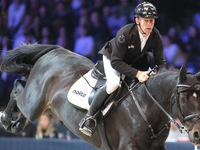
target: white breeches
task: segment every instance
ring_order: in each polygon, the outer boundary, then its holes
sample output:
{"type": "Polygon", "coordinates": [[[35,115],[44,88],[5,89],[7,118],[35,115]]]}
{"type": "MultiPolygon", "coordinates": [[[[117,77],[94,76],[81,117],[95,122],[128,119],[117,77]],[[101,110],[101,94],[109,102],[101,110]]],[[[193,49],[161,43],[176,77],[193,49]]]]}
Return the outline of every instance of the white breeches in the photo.
{"type": "Polygon", "coordinates": [[[109,95],[110,94],[116,90],[118,88],[120,80],[120,73],[116,71],[116,70],[112,68],[110,59],[109,59],[105,56],[103,54],[103,61],[105,73],[107,79],[106,84],[106,91],[109,95]]]}

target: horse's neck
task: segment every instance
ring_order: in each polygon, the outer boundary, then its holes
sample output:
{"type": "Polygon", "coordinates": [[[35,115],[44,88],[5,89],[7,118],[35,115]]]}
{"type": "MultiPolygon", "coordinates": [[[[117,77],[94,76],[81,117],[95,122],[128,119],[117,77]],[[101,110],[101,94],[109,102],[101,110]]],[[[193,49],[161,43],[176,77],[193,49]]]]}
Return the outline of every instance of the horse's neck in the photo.
{"type": "Polygon", "coordinates": [[[177,72],[173,71],[166,71],[166,72],[158,74],[153,77],[152,76],[148,83],[147,81],[147,86],[150,92],[154,97],[161,105],[164,104],[170,104],[170,100],[176,89],[177,79],[178,77],[177,72]]]}
{"type": "MultiPolygon", "coordinates": [[[[145,106],[144,104],[144,107],[148,107],[146,114],[148,114],[147,118],[152,118],[152,115],[157,115],[157,118],[153,120],[155,121],[153,122],[151,122],[153,126],[157,126],[159,129],[162,125],[163,127],[163,122],[166,123],[168,119],[167,117],[155,102],[152,100],[151,95],[163,108],[164,110],[170,114],[171,112],[171,100],[172,96],[176,91],[176,87],[178,75],[176,73],[172,72],[173,73],[167,72],[165,73],[161,73],[156,75],[152,77],[146,82],[147,88],[149,91],[150,95],[146,97],[143,97],[147,100],[143,102],[149,105],[145,106]]],[[[144,92],[146,93],[148,92],[146,91],[144,92]]],[[[147,95],[149,94],[145,94],[143,95],[147,95]]],[[[144,87],[143,90],[144,91],[144,87]]]]}

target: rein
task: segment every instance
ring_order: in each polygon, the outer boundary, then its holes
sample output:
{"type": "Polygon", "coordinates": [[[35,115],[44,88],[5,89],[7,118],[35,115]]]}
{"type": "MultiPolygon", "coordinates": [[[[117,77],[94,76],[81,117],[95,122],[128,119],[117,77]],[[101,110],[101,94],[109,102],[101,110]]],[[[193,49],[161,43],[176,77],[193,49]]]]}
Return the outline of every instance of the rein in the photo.
{"type": "MultiPolygon", "coordinates": [[[[149,127],[152,134],[151,138],[150,139],[150,143],[153,139],[158,138],[158,137],[164,130],[169,128],[169,123],[172,121],[177,127],[181,133],[183,132],[184,128],[185,127],[181,127],[173,118],[174,117],[171,117],[169,113],[166,112],[166,111],[157,101],[152,95],[149,91],[146,85],[146,82],[144,85],[145,89],[147,93],[151,99],[162,111],[170,120],[170,122],[164,125],[162,129],[157,133],[155,133],[153,129],[151,124],[148,121],[143,111],[142,110],[142,109],[133,93],[133,89],[137,86],[141,84],[139,81],[138,83],[133,86],[132,85],[128,87],[130,93],[134,102],[135,103],[138,110],[143,119],[148,125],[148,127],[149,127]]],[[[174,93],[171,97],[171,99],[173,98],[175,94],[174,93]]]]}
{"type": "MultiPolygon", "coordinates": [[[[175,121],[173,117],[171,117],[171,115],[167,112],[166,111],[158,102],[151,94],[148,89],[146,85],[146,83],[144,84],[145,90],[146,90],[148,95],[150,96],[151,100],[153,100],[153,101],[162,111],[170,120],[171,121],[174,123],[181,133],[183,133],[184,127],[182,127],[175,121]]],[[[174,93],[171,97],[171,100],[173,98],[175,94],[174,93]]]]}
{"type": "MultiPolygon", "coordinates": [[[[133,93],[133,89],[137,86],[141,84],[139,81],[138,83],[133,86],[133,87],[131,86],[128,88],[133,100],[134,100],[134,101],[139,112],[145,122],[147,123],[150,130],[152,134],[151,139],[150,137],[150,142],[154,139],[158,138],[158,137],[164,130],[169,128],[169,124],[170,122],[164,125],[162,129],[157,133],[155,133],[152,127],[152,126],[148,121],[138,102],[136,98],[133,93]]],[[[145,89],[149,92],[146,93],[150,94],[150,95],[153,99],[153,101],[158,103],[160,109],[161,107],[162,109],[163,110],[167,113],[162,107],[152,96],[146,87],[146,83],[145,85],[145,89]]],[[[169,114],[168,115],[173,119],[169,114]]]]}
{"type": "MultiPolygon", "coordinates": [[[[170,116],[170,114],[165,111],[165,110],[157,101],[151,94],[148,89],[146,85],[146,82],[144,85],[145,89],[147,92],[147,93],[153,101],[162,111],[176,126],[179,129],[180,133],[183,133],[185,130],[188,134],[190,130],[191,131],[196,123],[200,118],[200,114],[192,114],[185,117],[183,115],[181,111],[180,105],[179,107],[178,107],[183,119],[184,124],[185,122],[185,121],[193,119],[195,119],[191,125],[188,129],[185,129],[185,127],[181,127],[174,119],[174,118],[170,116]]],[[[188,91],[200,91],[199,85],[200,85],[199,83],[197,83],[191,86],[189,85],[178,84],[177,87],[176,85],[177,89],[176,93],[175,93],[171,96],[171,100],[174,96],[175,97],[175,101],[177,101],[176,94],[177,96],[178,97],[181,92],[188,91]]]]}
{"type": "MultiPolygon", "coordinates": [[[[129,92],[126,93],[123,97],[124,97],[130,92],[131,95],[134,102],[135,103],[138,110],[143,119],[148,125],[152,134],[151,139],[150,137],[150,142],[154,139],[158,138],[158,137],[164,130],[169,128],[169,124],[171,122],[173,122],[179,130],[180,133],[186,132],[189,133],[200,118],[200,115],[196,114],[192,114],[185,117],[183,115],[181,111],[180,105],[178,108],[181,113],[183,121],[184,122],[191,119],[195,119],[191,125],[188,129],[185,129],[185,127],[179,125],[174,119],[158,102],[152,95],[149,91],[145,82],[144,87],[147,93],[151,99],[158,107],[169,119],[170,120],[169,123],[168,123],[164,125],[162,129],[157,133],[155,133],[153,129],[151,124],[148,121],[142,109],[133,93],[133,89],[141,84],[140,82],[137,83],[136,84],[132,83],[129,87],[126,83],[125,85],[127,86],[129,92]]],[[[193,91],[195,86],[196,90],[194,91],[200,91],[200,84],[196,85],[196,84],[192,86],[180,84],[179,84],[175,86],[177,87],[177,89],[175,93],[171,96],[170,100],[171,102],[174,97],[175,99],[175,100],[171,106],[171,107],[177,102],[177,98],[178,98],[180,93],[186,91],[190,90],[192,89],[193,91]]],[[[120,98],[120,100],[118,102],[122,100],[120,98]]],[[[179,106],[179,103],[178,104],[179,106]]]]}
{"type": "MultiPolygon", "coordinates": [[[[170,120],[170,121],[174,123],[179,130],[181,134],[182,133],[185,131],[188,133],[189,133],[200,118],[200,114],[192,114],[185,117],[183,115],[181,111],[180,107],[179,105],[179,110],[181,113],[183,120],[184,123],[188,120],[194,119],[193,123],[191,125],[188,129],[186,129],[178,124],[171,115],[167,112],[166,111],[158,102],[152,95],[149,91],[145,82],[144,86],[147,93],[150,97],[151,99],[161,110],[170,120]]],[[[175,98],[175,102],[181,92],[190,91],[200,91],[199,85],[200,85],[199,83],[197,83],[191,86],[189,85],[178,84],[176,87],[177,87],[177,91],[171,96],[171,100],[174,96],[175,98]]],[[[130,92],[135,103],[137,103],[136,105],[140,113],[144,120],[148,123],[148,122],[145,115],[144,114],[135,97],[133,94],[132,89],[130,92]]],[[[151,131],[153,131],[153,129],[151,129],[152,128],[150,124],[149,128],[150,127],[151,131]]],[[[153,135],[154,137],[154,134],[153,135]]]]}
{"type": "Polygon", "coordinates": [[[129,90],[134,101],[138,110],[139,110],[139,112],[144,120],[148,125],[148,127],[149,127],[152,134],[151,138],[149,139],[153,140],[153,139],[158,137],[162,132],[163,131],[167,128],[169,128],[168,124],[164,124],[166,125],[160,130],[162,131],[160,131],[156,134],[153,129],[152,126],[148,121],[146,117],[139,104],[137,100],[136,99],[136,98],[133,93],[132,90],[129,90]]]}

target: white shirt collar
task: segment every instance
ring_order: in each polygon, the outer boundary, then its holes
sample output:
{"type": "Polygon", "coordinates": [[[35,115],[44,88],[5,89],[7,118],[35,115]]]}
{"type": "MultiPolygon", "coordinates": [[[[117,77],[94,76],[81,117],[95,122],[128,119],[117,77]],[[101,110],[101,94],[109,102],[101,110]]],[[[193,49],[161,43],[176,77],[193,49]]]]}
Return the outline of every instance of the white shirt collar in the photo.
{"type": "Polygon", "coordinates": [[[147,36],[143,36],[140,32],[139,30],[138,30],[141,43],[141,51],[142,51],[150,35],[150,34],[147,36]]]}

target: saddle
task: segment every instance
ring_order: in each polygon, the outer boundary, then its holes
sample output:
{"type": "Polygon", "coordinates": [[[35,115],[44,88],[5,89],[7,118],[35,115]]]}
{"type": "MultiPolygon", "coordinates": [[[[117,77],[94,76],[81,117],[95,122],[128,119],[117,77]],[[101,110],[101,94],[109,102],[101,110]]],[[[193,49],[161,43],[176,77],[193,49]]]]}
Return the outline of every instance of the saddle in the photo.
{"type": "MultiPolygon", "coordinates": [[[[98,61],[93,68],[89,72],[84,75],[73,84],[68,93],[68,101],[78,108],[89,110],[89,108],[97,89],[101,88],[105,83],[106,82],[106,78],[104,69],[103,65],[103,61],[98,61]]],[[[105,100],[105,102],[101,109],[104,116],[108,113],[106,112],[110,112],[111,109],[115,99],[120,95],[122,89],[120,85],[119,88],[109,96],[107,100],[105,100]]]]}
{"type": "MultiPolygon", "coordinates": [[[[92,73],[91,71],[91,76],[96,79],[98,80],[95,86],[95,89],[97,89],[104,85],[106,81],[106,77],[104,68],[103,63],[103,61],[99,61],[101,60],[97,61],[97,62],[93,68],[92,73]]],[[[116,99],[119,98],[122,91],[122,82],[118,85],[120,85],[118,89],[109,96],[105,101],[103,108],[106,108],[106,104],[107,105],[111,102],[113,101],[114,103],[116,99]]],[[[89,104],[91,104],[92,100],[92,98],[89,98],[89,104]]],[[[94,95],[92,94],[91,94],[92,96],[94,95]]],[[[95,90],[94,93],[95,95],[95,90]]]]}
{"type": "MultiPolygon", "coordinates": [[[[93,68],[74,83],[70,89],[68,93],[68,101],[78,108],[89,110],[90,105],[93,99],[93,97],[97,89],[104,85],[106,81],[105,71],[104,70],[103,63],[102,61],[98,61],[93,68]]],[[[110,150],[109,143],[108,143],[106,134],[104,126],[104,121],[103,116],[107,115],[112,109],[113,108],[121,102],[122,97],[126,96],[128,89],[127,91],[128,86],[122,79],[119,88],[114,92],[105,100],[104,104],[95,115],[97,118],[98,116],[97,123],[98,121],[97,126],[100,136],[101,140],[101,148],[98,149],[101,150],[110,150]]]]}

